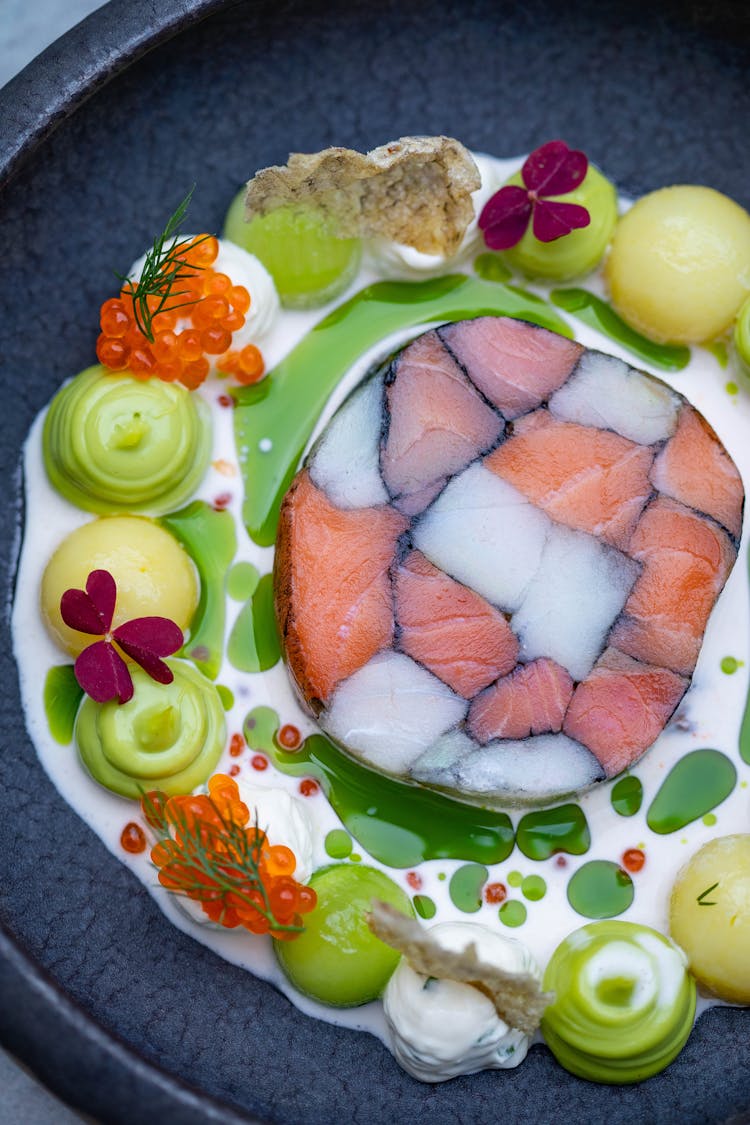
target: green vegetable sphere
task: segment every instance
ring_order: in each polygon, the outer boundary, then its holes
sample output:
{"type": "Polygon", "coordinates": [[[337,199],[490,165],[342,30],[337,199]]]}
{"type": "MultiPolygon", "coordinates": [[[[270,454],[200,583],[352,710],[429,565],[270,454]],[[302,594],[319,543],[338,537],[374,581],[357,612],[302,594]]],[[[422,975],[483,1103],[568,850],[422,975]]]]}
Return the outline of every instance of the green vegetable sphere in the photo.
{"type": "MultiPolygon", "coordinates": [[[[519,243],[502,255],[510,266],[529,277],[561,281],[586,274],[595,268],[603,256],[617,222],[617,197],[615,187],[590,163],[586,176],[578,188],[566,194],[548,198],[582,206],[588,210],[591,222],[587,227],[576,230],[552,242],[542,242],[534,236],[531,223],[519,243]]],[[[519,172],[508,180],[509,184],[524,186],[519,172]]]]}
{"type": "Polygon", "coordinates": [[[244,189],[232,202],[225,219],[224,236],[257,257],[273,277],[282,305],[289,308],[309,308],[324,304],[342,292],[358,272],[361,255],[360,239],[341,239],[336,237],[325,217],[307,208],[288,206],[244,222],[244,189]]]}
{"type": "Polygon", "coordinates": [[[377,938],[369,929],[365,918],[375,898],[390,904],[412,917],[413,911],[407,894],[381,871],[365,866],[352,866],[343,864],[324,868],[315,873],[310,881],[318,896],[316,908],[304,919],[305,931],[293,941],[274,943],[280,965],[291,982],[300,992],[327,1005],[341,1007],[362,1005],[379,997],[400,960],[400,954],[377,938]]]}

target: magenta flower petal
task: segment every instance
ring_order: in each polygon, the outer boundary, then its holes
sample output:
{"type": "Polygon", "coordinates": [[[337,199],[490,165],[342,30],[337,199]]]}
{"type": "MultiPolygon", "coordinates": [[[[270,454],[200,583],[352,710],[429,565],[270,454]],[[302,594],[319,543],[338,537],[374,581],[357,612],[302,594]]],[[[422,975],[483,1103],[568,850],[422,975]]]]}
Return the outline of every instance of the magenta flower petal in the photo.
{"type": "Polygon", "coordinates": [[[590,224],[590,215],[586,208],[578,205],[546,200],[540,200],[535,204],[533,219],[533,234],[541,242],[552,242],[570,233],[574,230],[584,228],[590,224]]]}
{"type": "Polygon", "coordinates": [[[135,619],[119,627],[113,635],[119,646],[157,682],[167,684],[173,681],[173,673],[159,657],[172,655],[182,646],[184,637],[181,629],[169,619],[158,617],[144,617],[135,619]]]}
{"type": "Polygon", "coordinates": [[[485,244],[492,250],[506,250],[517,244],[527,229],[532,209],[532,205],[527,192],[522,187],[507,185],[493,195],[482,210],[478,222],[479,227],[483,230],[485,244]]]}
{"type": "Polygon", "coordinates": [[[79,631],[95,635],[102,635],[108,632],[111,625],[116,599],[116,584],[111,574],[105,570],[95,570],[88,575],[85,591],[77,589],[69,589],[61,596],[60,609],[62,618],[66,625],[79,631]]]}
{"type": "Polygon", "coordinates": [[[588,159],[582,151],[570,149],[563,141],[553,140],[541,146],[529,155],[522,168],[522,178],[527,188],[539,196],[550,196],[566,194],[574,190],[581,184],[588,170],[588,159]]]}
{"type": "Polygon", "coordinates": [[[77,658],[74,668],[76,679],[83,690],[98,703],[105,703],[117,698],[121,704],[132,698],[134,689],[131,677],[125,662],[108,641],[100,641],[88,646],[77,658]]]}

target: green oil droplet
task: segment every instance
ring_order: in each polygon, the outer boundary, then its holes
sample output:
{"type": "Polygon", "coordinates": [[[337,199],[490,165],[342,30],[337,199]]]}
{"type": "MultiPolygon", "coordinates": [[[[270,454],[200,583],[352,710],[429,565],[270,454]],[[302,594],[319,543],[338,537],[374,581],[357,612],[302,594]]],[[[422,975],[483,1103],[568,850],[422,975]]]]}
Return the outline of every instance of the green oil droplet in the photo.
{"type": "Polygon", "coordinates": [[[428,895],[418,894],[413,897],[413,903],[416,913],[422,918],[426,920],[432,919],[436,913],[436,905],[433,900],[428,895]]]}
{"type": "Polygon", "coordinates": [[[439,881],[445,881],[447,876],[445,872],[440,872],[437,877],[439,881]]]}
{"type": "Polygon", "coordinates": [[[678,371],[684,369],[690,361],[690,347],[679,345],[662,345],[654,343],[627,325],[607,302],[584,289],[572,287],[553,290],[549,296],[553,303],[620,344],[634,355],[651,365],[667,371],[678,371]]]}
{"type": "Polygon", "coordinates": [[[324,844],[326,852],[329,856],[335,859],[343,859],[349,857],[352,851],[352,840],[348,833],[342,829],[333,829],[326,834],[324,844]]]}
{"type": "Polygon", "coordinates": [[[523,876],[521,872],[514,870],[507,875],[507,883],[512,887],[516,888],[520,887],[523,880],[523,876]]]}
{"type": "Polygon", "coordinates": [[[259,572],[254,565],[246,561],[239,561],[228,572],[226,580],[226,589],[229,596],[236,601],[244,601],[250,598],[255,590],[259,579],[259,572]]]}
{"type": "Polygon", "coordinates": [[[615,917],[623,913],[633,903],[634,893],[633,883],[629,875],[614,862],[603,860],[594,860],[585,864],[574,874],[569,882],[567,896],[570,904],[576,912],[589,919],[602,919],[615,917]]]}
{"type": "Polygon", "coordinates": [[[498,915],[501,922],[508,927],[513,928],[520,927],[526,921],[527,915],[527,910],[525,906],[522,902],[514,900],[507,901],[499,908],[498,915]]]}
{"type": "Polygon", "coordinates": [[[521,852],[529,858],[536,860],[545,860],[555,853],[564,852],[575,855],[585,854],[590,847],[591,838],[587,820],[581,808],[573,803],[554,808],[537,811],[522,816],[517,828],[517,843],[521,852]]]}
{"type": "Polygon", "coordinates": [[[726,755],[714,749],[698,749],[687,754],[677,762],[665,779],[650,806],[647,815],[648,826],[657,834],[668,834],[678,831],[713,809],[728,797],[735,787],[737,776],[735,767],[726,755]]]}
{"type": "MultiPolygon", "coordinates": [[[[276,724],[264,744],[259,744],[256,729],[246,729],[247,744],[267,752],[280,772],[297,777],[315,777],[320,783],[330,803],[348,831],[370,855],[386,865],[399,868],[415,867],[427,859],[457,859],[489,864],[500,863],[510,855],[514,841],[512,822],[506,814],[475,808],[380,774],[343,754],[331,741],[321,734],[311,735],[296,752],[286,752],[275,744],[272,733],[278,726],[278,717],[272,712],[276,724]]],[[[246,721],[246,728],[257,719],[258,713],[269,709],[258,708],[251,712],[246,721]]]]}
{"type": "Polygon", "coordinates": [[[216,511],[203,501],[195,501],[178,512],[162,517],[160,521],[182,544],[195,563],[200,578],[200,591],[199,604],[190,627],[190,637],[180,654],[191,660],[209,679],[215,679],[220,669],[223,654],[225,623],[225,576],[236,551],[236,537],[234,519],[228,511],[216,511]]]}
{"type": "Polygon", "coordinates": [[[511,271],[498,253],[486,252],[475,257],[473,265],[475,271],[483,280],[498,282],[506,282],[512,275],[511,271]]]}
{"type": "Polygon", "coordinates": [[[729,395],[734,396],[738,394],[739,390],[737,383],[730,381],[725,384],[725,390],[729,395]]]}
{"type": "Polygon", "coordinates": [[[349,856],[350,862],[354,863],[358,863],[362,862],[362,857],[359,853],[351,852],[349,856]]]}
{"type": "Polygon", "coordinates": [[[724,341],[716,340],[704,344],[704,347],[714,356],[721,367],[726,368],[728,364],[729,357],[727,347],[724,341]]]}
{"type": "Polygon", "coordinates": [[[611,793],[611,803],[613,808],[620,816],[627,817],[633,816],[640,810],[643,799],[643,785],[639,778],[632,776],[627,776],[620,779],[613,787],[611,793]]]}
{"type": "Polygon", "coordinates": [[[521,891],[524,897],[530,901],[539,901],[545,896],[547,889],[546,881],[540,875],[529,875],[524,878],[521,885],[521,891]]]}
{"type": "Polygon", "coordinates": [[[452,902],[461,911],[467,913],[476,913],[482,905],[482,889],[487,880],[489,874],[487,868],[480,864],[465,864],[456,870],[450,879],[449,891],[452,902]]]}
{"type": "Polygon", "coordinates": [[[230,688],[222,684],[217,684],[216,689],[218,693],[225,711],[230,711],[234,704],[234,695],[230,688]]]}
{"type": "Polygon", "coordinates": [[[702,819],[703,824],[710,827],[714,826],[717,822],[717,816],[713,813],[707,813],[702,819]]]}
{"type": "Polygon", "coordinates": [[[45,679],[43,698],[45,712],[50,732],[55,741],[62,745],[67,745],[72,741],[76,716],[84,693],[77,682],[72,665],[61,665],[50,668],[45,679]]]}
{"type": "Polygon", "coordinates": [[[240,612],[231,631],[227,647],[227,658],[236,670],[252,673],[269,670],[281,659],[281,647],[275,617],[273,601],[273,575],[267,574],[260,579],[253,595],[240,612]]]}
{"type": "Polygon", "coordinates": [[[427,324],[483,315],[508,315],[527,320],[571,337],[570,329],[545,300],[523,290],[459,274],[417,282],[381,281],[365,288],[323,318],[260,383],[232,391],[237,405],[233,415],[237,450],[245,488],[243,516],[250,537],[262,547],[274,544],[281,503],[318,419],[335,387],[357,358],[391,332],[427,324]]]}
{"type": "Polygon", "coordinates": [[[722,672],[728,675],[734,674],[740,667],[742,663],[732,656],[726,656],[721,661],[720,665],[722,672]]]}

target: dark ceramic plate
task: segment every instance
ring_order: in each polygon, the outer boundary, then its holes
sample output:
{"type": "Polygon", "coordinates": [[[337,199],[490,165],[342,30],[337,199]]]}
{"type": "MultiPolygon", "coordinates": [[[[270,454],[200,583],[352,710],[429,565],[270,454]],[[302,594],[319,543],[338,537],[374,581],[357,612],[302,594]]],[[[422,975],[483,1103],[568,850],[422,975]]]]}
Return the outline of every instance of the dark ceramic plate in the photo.
{"type": "MultiPolygon", "coordinates": [[[[9,179],[0,196],[0,359],[3,364],[0,428],[4,588],[10,592],[15,561],[19,449],[30,423],[63,378],[91,363],[98,305],[112,292],[112,271],[132,261],[194,181],[193,226],[217,230],[232,193],[256,167],[285,160],[289,150],[314,150],[333,144],[370,147],[409,132],[453,134],[477,150],[513,155],[558,135],[581,147],[624,188],[637,192],[674,182],[709,183],[750,206],[747,123],[750,118],[750,30],[746,4],[545,3],[540,0],[262,0],[238,4],[207,0],[116,0],[61,40],[0,94],[0,174],[9,179]]],[[[2,622],[2,746],[0,758],[0,916],[7,933],[0,968],[0,1038],[65,1099],[105,1121],[226,1122],[251,1118],[288,1123],[491,1122],[698,1122],[739,1120],[750,1105],[750,1018],[744,1010],[714,1010],[702,1019],[682,1055],[666,1072],[637,1088],[596,1087],[571,1078],[538,1046],[518,1071],[481,1074],[431,1089],[409,1079],[376,1039],[308,1019],[272,988],[222,961],[170,926],[144,890],[61,800],[43,773],[24,731],[6,619],[2,622]]]]}

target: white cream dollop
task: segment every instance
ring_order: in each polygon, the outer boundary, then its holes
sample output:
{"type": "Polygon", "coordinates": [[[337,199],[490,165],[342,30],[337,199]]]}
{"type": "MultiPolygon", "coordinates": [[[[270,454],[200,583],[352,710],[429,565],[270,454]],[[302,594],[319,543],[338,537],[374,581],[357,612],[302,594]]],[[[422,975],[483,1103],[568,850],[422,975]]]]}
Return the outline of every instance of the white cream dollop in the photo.
{"type": "MultiPolygon", "coordinates": [[[[438,1082],[485,1069],[507,1069],[519,1065],[527,1054],[530,1037],[506,1024],[498,1015],[493,1003],[478,990],[465,983],[426,977],[415,972],[403,958],[386,987],[383,1001],[392,1052],[401,1066],[414,1077],[423,1082],[438,1082]]],[[[429,933],[445,949],[459,952],[473,942],[481,960],[508,971],[530,973],[540,979],[540,971],[529,950],[520,942],[503,936],[478,923],[450,922],[431,927],[429,933]]]]}
{"type": "MultiPolygon", "coordinates": [[[[259,259],[239,246],[226,239],[218,239],[219,251],[212,268],[217,272],[226,274],[234,284],[244,286],[249,292],[251,301],[249,310],[245,314],[245,324],[233,333],[231,350],[240,350],[248,344],[262,340],[274,326],[280,312],[280,302],[273,279],[259,259]]],[[[141,274],[146,258],[145,253],[133,264],[128,272],[129,277],[137,279],[141,274]]],[[[189,307],[185,317],[178,321],[177,331],[189,326],[189,307]]],[[[216,357],[208,357],[212,364],[212,371],[216,366],[216,357]]],[[[192,239],[194,235],[180,235],[180,239],[192,239]]]]}
{"type": "Polygon", "coordinates": [[[384,239],[373,239],[368,244],[368,252],[378,271],[388,277],[407,279],[417,279],[440,275],[461,264],[483,248],[482,237],[478,227],[478,219],[485,204],[503,183],[503,177],[497,166],[497,161],[481,154],[472,153],[473,158],[480,173],[481,185],[472,195],[475,217],[468,227],[457,252],[449,257],[421,253],[412,247],[384,239]]]}
{"type": "Polygon", "coordinates": [[[250,823],[254,824],[257,818],[258,826],[266,832],[268,842],[271,846],[284,845],[294,852],[297,862],[293,877],[297,882],[306,883],[313,872],[313,825],[309,812],[302,802],[280,787],[265,787],[238,780],[239,797],[250,809],[250,823]]]}

